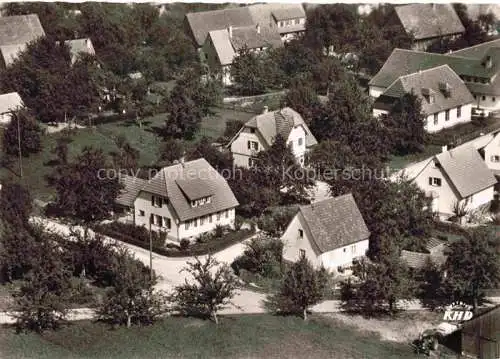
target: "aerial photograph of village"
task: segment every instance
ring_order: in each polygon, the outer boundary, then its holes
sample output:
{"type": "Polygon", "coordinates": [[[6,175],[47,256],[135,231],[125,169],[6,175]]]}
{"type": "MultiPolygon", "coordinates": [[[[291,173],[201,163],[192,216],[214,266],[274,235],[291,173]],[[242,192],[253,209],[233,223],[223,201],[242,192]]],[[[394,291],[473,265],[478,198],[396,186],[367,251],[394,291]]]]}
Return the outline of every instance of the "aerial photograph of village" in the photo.
{"type": "Polygon", "coordinates": [[[500,4],[461,3],[211,2],[0,2],[0,359],[140,359],[144,358],[233,359],[500,359],[500,4]]]}

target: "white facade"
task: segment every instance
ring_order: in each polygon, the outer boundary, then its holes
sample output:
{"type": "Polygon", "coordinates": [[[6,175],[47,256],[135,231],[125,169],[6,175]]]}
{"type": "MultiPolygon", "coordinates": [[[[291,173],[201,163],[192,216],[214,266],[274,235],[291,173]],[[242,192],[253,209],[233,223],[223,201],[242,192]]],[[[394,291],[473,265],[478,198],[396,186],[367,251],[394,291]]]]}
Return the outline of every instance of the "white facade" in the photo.
{"type": "Polygon", "coordinates": [[[235,208],[213,213],[186,221],[180,221],[168,199],[162,198],[160,206],[158,200],[159,196],[148,193],[141,190],[134,203],[134,218],[136,226],[143,226],[154,231],[159,231],[166,232],[169,239],[175,240],[179,241],[184,238],[194,238],[204,233],[213,231],[217,225],[234,227],[235,213],[235,208]],[[150,228],[150,220],[152,214],[153,216],[153,222],[150,228]],[[155,205],[152,204],[152,197],[155,197],[155,205]]]}
{"type": "MultiPolygon", "coordinates": [[[[248,168],[252,166],[253,157],[254,157],[261,151],[267,149],[267,145],[264,139],[259,132],[259,130],[247,127],[244,127],[232,142],[230,148],[232,153],[235,166],[248,168]]],[[[291,146],[291,149],[298,163],[302,165],[304,164],[304,157],[307,150],[306,147],[306,131],[302,125],[298,125],[292,129],[286,141],[287,146],[291,146]]]]}
{"type": "Polygon", "coordinates": [[[337,271],[339,267],[348,267],[352,265],[354,259],[364,257],[369,247],[369,241],[368,239],[349,244],[324,253],[320,253],[315,249],[311,243],[312,236],[301,213],[299,211],[292,220],[281,238],[284,244],[283,253],[283,258],[288,261],[294,262],[300,259],[303,254],[317,268],[322,266],[331,271],[337,271]]]}
{"type": "Polygon", "coordinates": [[[485,146],[483,150],[484,152],[484,159],[487,166],[492,170],[500,171],[500,134],[497,133],[494,137],[492,141],[485,146]]]}
{"type": "Polygon", "coordinates": [[[449,128],[462,123],[466,123],[471,121],[472,103],[464,104],[464,105],[435,113],[428,115],[426,121],[425,130],[430,133],[434,133],[446,128],[449,128]]]}
{"type": "Polygon", "coordinates": [[[436,166],[434,160],[431,160],[414,180],[418,187],[428,195],[433,197],[432,209],[436,212],[445,215],[453,215],[456,204],[463,205],[465,202],[467,210],[473,210],[492,201],[494,196],[494,186],[487,187],[483,190],[469,196],[463,200],[440,166],[436,166]]]}
{"type": "Polygon", "coordinates": [[[500,96],[490,95],[481,94],[477,94],[473,93],[476,102],[473,107],[477,107],[492,111],[500,110],[500,96]]]}
{"type": "Polygon", "coordinates": [[[371,86],[369,86],[369,95],[374,98],[377,98],[383,94],[387,88],[383,87],[371,86]]]}

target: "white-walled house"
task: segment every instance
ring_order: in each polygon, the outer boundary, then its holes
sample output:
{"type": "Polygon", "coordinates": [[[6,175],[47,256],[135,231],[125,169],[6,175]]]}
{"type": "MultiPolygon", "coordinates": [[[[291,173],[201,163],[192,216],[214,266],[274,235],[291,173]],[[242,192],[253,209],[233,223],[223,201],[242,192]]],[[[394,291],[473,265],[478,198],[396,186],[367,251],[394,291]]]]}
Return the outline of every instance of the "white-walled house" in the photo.
{"type": "Polygon", "coordinates": [[[117,200],[117,204],[130,210],[130,214],[135,224],[156,231],[167,232],[167,238],[178,241],[184,238],[193,239],[204,233],[214,230],[217,225],[234,227],[235,209],[238,203],[227,182],[205,159],[201,158],[193,161],[183,162],[161,169],[150,181],[129,177],[124,181],[125,188],[117,200]]]}
{"type": "Polygon", "coordinates": [[[274,111],[267,111],[250,119],[231,140],[227,146],[232,153],[235,166],[244,167],[248,168],[253,166],[255,158],[259,151],[268,149],[273,143],[276,136],[281,135],[285,140],[287,145],[291,146],[292,151],[299,164],[304,165],[305,155],[310,148],[317,144],[317,140],[311,132],[300,114],[288,107],[274,111]]]}
{"type": "Polygon", "coordinates": [[[494,186],[498,183],[492,171],[486,165],[478,151],[471,145],[467,144],[448,150],[444,147],[441,153],[407,167],[391,177],[392,180],[398,180],[402,178],[413,182],[432,199],[432,210],[442,218],[448,218],[454,215],[455,205],[463,206],[470,211],[489,204],[494,198],[494,186]]]}
{"type": "Polygon", "coordinates": [[[447,65],[440,66],[406,75],[401,76],[382,92],[375,102],[373,108],[373,115],[378,116],[389,113],[391,109],[404,94],[411,93],[415,94],[421,101],[422,111],[426,117],[424,127],[428,133],[433,133],[462,123],[471,122],[471,112],[475,100],[466,85],[454,71],[447,65]]]}
{"type": "Polygon", "coordinates": [[[304,206],[300,206],[299,210],[287,227],[281,238],[284,244],[283,253],[283,259],[293,262],[304,256],[308,258],[315,267],[323,267],[332,271],[338,271],[339,267],[348,268],[353,264],[353,260],[364,257],[368,249],[370,233],[351,193],[335,198],[331,198],[304,206]]]}
{"type": "Polygon", "coordinates": [[[20,96],[17,92],[11,92],[13,93],[0,94],[0,125],[6,125],[10,123],[12,115],[12,112],[20,109],[24,107],[23,101],[20,96]]]}

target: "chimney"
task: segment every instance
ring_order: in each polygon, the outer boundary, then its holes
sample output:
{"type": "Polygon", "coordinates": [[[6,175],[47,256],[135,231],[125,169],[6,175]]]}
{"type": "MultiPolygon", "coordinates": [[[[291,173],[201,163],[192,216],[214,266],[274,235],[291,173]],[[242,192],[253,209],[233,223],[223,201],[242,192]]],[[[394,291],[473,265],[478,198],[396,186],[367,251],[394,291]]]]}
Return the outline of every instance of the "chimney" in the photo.
{"type": "Polygon", "coordinates": [[[233,31],[233,27],[231,25],[226,29],[228,30],[229,38],[232,38],[233,31]]]}
{"type": "Polygon", "coordinates": [[[268,112],[268,106],[264,106],[263,109],[262,113],[264,114],[268,112]]]}
{"type": "Polygon", "coordinates": [[[261,30],[260,24],[257,24],[256,26],[256,30],[257,34],[260,34],[261,30]]]}
{"type": "Polygon", "coordinates": [[[441,152],[443,153],[448,151],[448,147],[449,146],[445,145],[443,147],[442,145],[441,152]]]}

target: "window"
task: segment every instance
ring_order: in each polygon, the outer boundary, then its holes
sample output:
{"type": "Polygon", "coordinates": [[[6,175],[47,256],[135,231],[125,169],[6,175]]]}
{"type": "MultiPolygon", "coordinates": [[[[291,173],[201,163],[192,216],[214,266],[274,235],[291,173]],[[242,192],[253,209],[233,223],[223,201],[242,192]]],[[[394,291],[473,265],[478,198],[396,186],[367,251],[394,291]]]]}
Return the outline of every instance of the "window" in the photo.
{"type": "Polygon", "coordinates": [[[434,125],[438,125],[439,119],[438,117],[439,113],[435,113],[434,116],[434,125]]]}
{"type": "Polygon", "coordinates": [[[492,97],[492,102],[495,102],[496,100],[496,98],[494,97],[492,97]]]}
{"type": "Polygon", "coordinates": [[[151,202],[153,207],[162,207],[162,197],[152,196],[151,202]]]}
{"type": "Polygon", "coordinates": [[[255,129],[254,128],[250,128],[249,131],[251,133],[255,133],[255,129]]]}
{"type": "Polygon", "coordinates": [[[208,203],[206,204],[211,203],[211,196],[210,196],[206,198],[206,203],[208,203]]]}
{"type": "Polygon", "coordinates": [[[156,219],[156,223],[158,226],[162,226],[163,218],[161,216],[157,215],[155,215],[156,219]]]}
{"type": "Polygon", "coordinates": [[[229,210],[226,210],[225,213],[225,218],[229,218],[229,210]]]}
{"type": "Polygon", "coordinates": [[[251,150],[258,150],[259,146],[258,142],[254,141],[247,141],[247,148],[251,150]]]}
{"type": "Polygon", "coordinates": [[[163,217],[163,221],[165,222],[163,222],[165,227],[169,229],[171,228],[171,219],[167,217],[163,217]]]}
{"type": "Polygon", "coordinates": [[[486,100],[486,96],[482,96],[482,100],[485,101],[486,100]]]}
{"type": "Polygon", "coordinates": [[[193,222],[193,226],[196,227],[197,227],[198,221],[197,223],[197,219],[194,219],[193,222]]]}
{"type": "Polygon", "coordinates": [[[197,207],[197,201],[191,201],[191,206],[193,207],[197,207]]]}
{"type": "Polygon", "coordinates": [[[345,253],[347,249],[344,247],[343,250],[344,254],[345,253]]]}
{"type": "Polygon", "coordinates": [[[500,162],[500,156],[498,155],[492,155],[491,158],[491,162],[500,162]]]}
{"type": "Polygon", "coordinates": [[[204,224],[205,220],[204,216],[203,218],[202,216],[200,219],[200,226],[202,226],[204,224]]]}
{"type": "Polygon", "coordinates": [[[216,220],[219,221],[221,217],[221,213],[219,211],[216,215],[216,220]]]}
{"type": "Polygon", "coordinates": [[[139,216],[142,216],[140,217],[145,216],[145,212],[143,210],[139,210],[139,216]]]}
{"type": "Polygon", "coordinates": [[[300,258],[304,258],[305,256],[305,250],[301,249],[299,249],[299,254],[300,258]]]}
{"type": "Polygon", "coordinates": [[[355,254],[356,252],[356,247],[357,246],[353,245],[351,247],[351,254],[355,254]]]}
{"type": "Polygon", "coordinates": [[[209,223],[212,223],[213,221],[213,215],[211,215],[213,214],[209,215],[209,223]]]}
{"type": "Polygon", "coordinates": [[[249,167],[253,167],[255,163],[253,158],[249,158],[248,161],[248,165],[249,167]]]}
{"type": "Polygon", "coordinates": [[[448,110],[446,110],[445,113],[445,121],[449,121],[450,116],[448,115],[450,115],[450,111],[448,110]]]}
{"type": "Polygon", "coordinates": [[[299,238],[303,238],[303,231],[304,230],[300,229],[298,231],[299,238]]]}
{"type": "Polygon", "coordinates": [[[299,138],[298,141],[298,146],[302,146],[303,142],[303,138],[299,138]]]}
{"type": "Polygon", "coordinates": [[[439,187],[441,186],[441,182],[442,183],[440,178],[433,177],[429,177],[429,185],[439,187]]]}
{"type": "Polygon", "coordinates": [[[190,221],[186,221],[185,224],[185,230],[189,230],[190,225],[190,221]]]}
{"type": "Polygon", "coordinates": [[[460,118],[461,116],[461,106],[458,106],[457,109],[457,118],[460,118]]]}
{"type": "Polygon", "coordinates": [[[294,21],[295,25],[301,24],[300,23],[300,19],[295,19],[294,21]]]}

